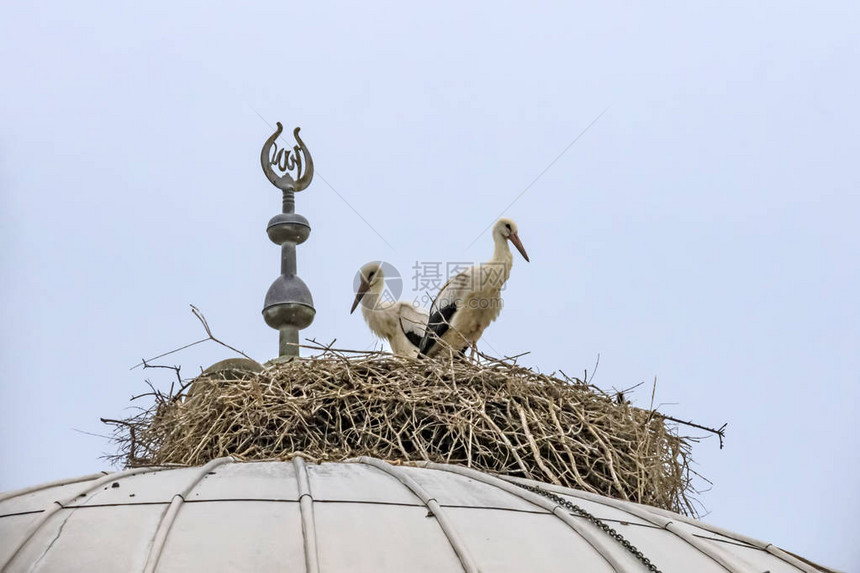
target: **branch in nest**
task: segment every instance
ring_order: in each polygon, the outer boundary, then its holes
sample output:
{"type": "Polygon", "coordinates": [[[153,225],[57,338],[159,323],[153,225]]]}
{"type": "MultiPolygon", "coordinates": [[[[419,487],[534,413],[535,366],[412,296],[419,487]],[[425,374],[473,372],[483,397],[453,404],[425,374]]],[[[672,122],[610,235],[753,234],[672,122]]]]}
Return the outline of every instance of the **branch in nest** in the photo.
{"type": "MultiPolygon", "coordinates": [[[[210,340],[229,349],[234,352],[250,360],[254,360],[242,351],[222,341],[214,336],[208,322],[202,312],[195,305],[190,305],[193,314],[199,320],[207,335],[207,337],[161,354],[149,359],[144,359],[139,363],[131,367],[130,370],[133,370],[141,366],[147,367],[147,363],[152,361],[172,354],[210,340]]],[[[151,367],[172,368],[167,366],[149,366],[151,367]]]]}
{"type": "Polygon", "coordinates": [[[254,360],[242,351],[227,344],[215,337],[212,332],[205,317],[199,309],[195,305],[190,305],[193,313],[202,324],[207,334],[209,339],[237,353],[250,360],[254,360]]]}
{"type": "Polygon", "coordinates": [[[664,419],[706,431],[715,434],[719,437],[720,449],[723,449],[724,444],[723,441],[725,437],[725,430],[728,423],[724,423],[720,428],[716,429],[694,423],[695,422],[681,420],[658,412],[654,412],[664,419]]]}

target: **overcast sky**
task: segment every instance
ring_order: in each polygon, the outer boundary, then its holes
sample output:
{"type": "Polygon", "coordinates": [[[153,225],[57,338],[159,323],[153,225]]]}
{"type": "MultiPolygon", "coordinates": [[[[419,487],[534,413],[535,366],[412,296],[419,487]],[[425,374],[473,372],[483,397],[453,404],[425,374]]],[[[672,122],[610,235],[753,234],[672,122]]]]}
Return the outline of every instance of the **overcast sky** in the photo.
{"type": "MultiPolygon", "coordinates": [[[[529,351],[523,362],[542,370],[580,373],[601,358],[594,382],[609,389],[644,383],[631,398],[647,408],[654,378],[663,412],[707,425],[729,424],[725,450],[713,438],[695,446],[696,469],[714,483],[700,498],[712,522],[844,570],[860,570],[860,442],[856,411],[860,398],[860,173],[857,2],[533,3],[259,3],[96,3],[74,2],[9,3],[0,19],[0,64],[4,84],[0,109],[0,343],[0,491],[109,468],[100,456],[113,450],[105,440],[81,432],[106,433],[98,418],[122,416],[147,377],[163,388],[171,382],[166,373],[128,369],[137,362],[204,336],[187,305],[200,306],[217,335],[263,362],[277,353],[277,336],[260,318],[263,296],[279,271],[278,252],[265,235],[266,222],[280,209],[280,196],[259,170],[259,151],[275,121],[300,127],[318,169],[312,186],[297,196],[297,210],[312,223],[310,240],[298,248],[298,272],[312,290],[318,315],[304,336],[359,350],[375,344],[359,314],[349,316],[354,272],[364,262],[381,258],[401,269],[407,293],[416,261],[481,261],[493,253],[487,228],[508,205],[532,262],[516,257],[501,316],[486,332],[482,350],[503,356],[529,351]]],[[[188,375],[230,354],[208,344],[168,358],[188,375]]]]}

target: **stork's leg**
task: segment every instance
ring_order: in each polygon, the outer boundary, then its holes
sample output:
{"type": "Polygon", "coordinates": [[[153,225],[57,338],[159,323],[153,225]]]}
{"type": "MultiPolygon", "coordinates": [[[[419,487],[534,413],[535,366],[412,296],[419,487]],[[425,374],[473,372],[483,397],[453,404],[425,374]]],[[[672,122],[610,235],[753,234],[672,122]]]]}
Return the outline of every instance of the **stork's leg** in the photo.
{"type": "Polygon", "coordinates": [[[477,342],[471,342],[470,345],[470,358],[472,361],[477,363],[479,361],[478,356],[477,342]]]}
{"type": "Polygon", "coordinates": [[[471,343],[463,347],[456,353],[456,357],[460,360],[465,361],[470,361],[474,362],[474,349],[471,343]],[[467,350],[471,351],[467,357],[467,350]]]}

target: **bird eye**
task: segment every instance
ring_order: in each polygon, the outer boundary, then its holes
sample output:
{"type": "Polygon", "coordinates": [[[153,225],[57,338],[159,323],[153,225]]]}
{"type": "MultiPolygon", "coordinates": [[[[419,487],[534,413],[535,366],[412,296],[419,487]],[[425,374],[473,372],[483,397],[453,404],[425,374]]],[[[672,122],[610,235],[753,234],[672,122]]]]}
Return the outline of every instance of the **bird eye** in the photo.
{"type": "Polygon", "coordinates": [[[511,225],[509,224],[505,224],[505,226],[510,232],[511,228],[511,225]]]}

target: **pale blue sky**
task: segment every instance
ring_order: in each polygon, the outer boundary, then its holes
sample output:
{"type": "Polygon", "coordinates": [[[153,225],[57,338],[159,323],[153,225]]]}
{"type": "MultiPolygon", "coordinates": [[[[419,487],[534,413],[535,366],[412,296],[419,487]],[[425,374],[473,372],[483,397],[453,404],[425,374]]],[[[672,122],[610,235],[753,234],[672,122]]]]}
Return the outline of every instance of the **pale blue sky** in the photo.
{"type": "MultiPolygon", "coordinates": [[[[658,378],[657,399],[669,414],[711,425],[729,424],[725,450],[712,439],[695,446],[696,469],[715,483],[701,498],[710,521],[841,569],[860,570],[857,517],[860,512],[860,448],[855,411],[860,400],[860,230],[858,3],[771,2],[623,3],[435,3],[423,7],[404,3],[129,3],[52,2],[4,7],[0,25],[0,63],[4,85],[0,115],[0,235],[3,246],[0,321],[0,486],[3,490],[107,468],[99,456],[112,449],[105,441],[73,430],[104,433],[99,416],[120,416],[147,376],[163,387],[170,377],[128,368],[141,359],[198,339],[202,334],[187,305],[202,308],[217,334],[262,361],[276,354],[277,338],[259,316],[264,293],[278,272],[278,251],[265,236],[266,221],[279,210],[279,195],[259,171],[259,149],[271,131],[263,120],[301,126],[319,171],[313,185],[296,199],[314,231],[299,251],[299,273],[313,291],[318,317],[304,335],[360,350],[374,343],[359,315],[349,316],[354,271],[369,259],[386,259],[408,273],[415,261],[483,260],[493,251],[489,235],[471,241],[604,109],[604,116],[510,208],[532,262],[516,259],[501,318],[486,331],[485,349],[507,354],[532,351],[523,361],[544,371],[581,372],[601,356],[596,384],[621,388],[658,378]],[[326,181],[373,226],[373,231],[339,198],[326,181]]],[[[188,374],[226,355],[221,348],[198,348],[172,358],[188,374]]],[[[647,407],[651,389],[641,388],[632,400],[647,407]]]]}

